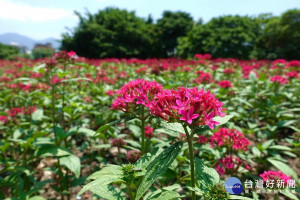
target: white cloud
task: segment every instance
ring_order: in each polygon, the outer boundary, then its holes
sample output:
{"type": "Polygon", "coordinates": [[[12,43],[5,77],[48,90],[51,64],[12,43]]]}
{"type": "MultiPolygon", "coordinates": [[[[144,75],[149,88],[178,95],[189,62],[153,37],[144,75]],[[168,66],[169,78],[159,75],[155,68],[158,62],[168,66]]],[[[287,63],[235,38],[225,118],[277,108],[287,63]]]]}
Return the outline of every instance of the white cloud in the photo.
{"type": "Polygon", "coordinates": [[[62,18],[71,17],[72,17],[73,13],[72,11],[67,10],[59,8],[51,8],[32,6],[19,3],[14,3],[9,0],[0,0],[0,18],[17,20],[20,21],[25,21],[42,22],[52,20],[57,20],[62,18]]]}

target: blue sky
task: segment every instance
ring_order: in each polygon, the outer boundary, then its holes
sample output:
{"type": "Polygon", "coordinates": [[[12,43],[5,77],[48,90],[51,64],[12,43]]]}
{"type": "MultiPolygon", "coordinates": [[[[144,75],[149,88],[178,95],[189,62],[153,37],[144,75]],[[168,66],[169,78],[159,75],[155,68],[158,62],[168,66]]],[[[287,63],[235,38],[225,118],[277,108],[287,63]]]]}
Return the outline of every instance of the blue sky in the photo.
{"type": "Polygon", "coordinates": [[[60,38],[61,34],[66,31],[66,27],[72,28],[77,25],[78,20],[73,11],[76,10],[81,13],[85,13],[87,8],[88,12],[95,13],[101,9],[112,6],[136,12],[137,16],[146,18],[150,13],[155,20],[161,17],[164,10],[179,11],[184,11],[190,13],[195,20],[201,18],[207,23],[211,18],[229,14],[234,15],[236,14],[254,16],[263,13],[272,13],[275,15],[279,15],[289,9],[296,8],[300,9],[300,0],[0,0],[0,34],[8,32],[14,32],[37,39],[44,39],[50,37],[60,38]]]}

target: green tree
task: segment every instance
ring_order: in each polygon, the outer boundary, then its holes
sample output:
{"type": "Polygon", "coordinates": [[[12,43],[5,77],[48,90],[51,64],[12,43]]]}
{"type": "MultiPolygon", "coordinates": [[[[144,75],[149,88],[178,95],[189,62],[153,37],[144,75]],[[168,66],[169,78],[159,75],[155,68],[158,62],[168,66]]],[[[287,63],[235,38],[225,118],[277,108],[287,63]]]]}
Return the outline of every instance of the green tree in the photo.
{"type": "Polygon", "coordinates": [[[50,57],[53,55],[54,51],[54,49],[44,47],[40,47],[38,48],[34,48],[32,51],[32,57],[35,59],[50,57]]]}
{"type": "Polygon", "coordinates": [[[136,17],[134,12],[129,12],[125,10],[121,10],[116,8],[107,8],[94,15],[87,13],[85,17],[76,11],[76,13],[80,21],[78,27],[74,28],[73,33],[67,33],[63,34],[62,45],[62,50],[74,50],[77,54],[81,56],[94,58],[117,57],[115,58],[136,57],[143,58],[150,57],[154,50],[151,41],[156,42],[151,37],[149,30],[152,30],[152,26],[151,19],[148,19],[148,23],[143,19],[136,17]]]}
{"type": "Polygon", "coordinates": [[[169,55],[173,56],[175,52],[175,49],[177,45],[177,38],[183,36],[184,36],[192,29],[193,25],[194,24],[193,19],[190,15],[190,14],[183,12],[177,12],[165,11],[162,18],[157,21],[157,26],[159,30],[161,30],[160,41],[163,52],[162,57],[165,57],[169,55]]]}
{"type": "Polygon", "coordinates": [[[19,49],[17,47],[9,45],[7,45],[0,43],[0,59],[13,59],[15,57],[19,56],[19,49]]]}
{"type": "Polygon", "coordinates": [[[246,16],[245,17],[237,16],[221,16],[223,17],[214,18],[207,23],[208,24],[194,26],[192,30],[184,37],[178,39],[178,55],[182,57],[191,57],[197,53],[210,53],[214,57],[230,57],[242,59],[248,59],[252,52],[261,28],[257,20],[246,16]]]}
{"type": "Polygon", "coordinates": [[[274,17],[268,20],[257,42],[257,48],[260,49],[261,54],[257,58],[263,58],[274,59],[278,58],[293,59],[300,59],[300,9],[294,9],[288,11],[284,13],[279,17],[274,17]]]}

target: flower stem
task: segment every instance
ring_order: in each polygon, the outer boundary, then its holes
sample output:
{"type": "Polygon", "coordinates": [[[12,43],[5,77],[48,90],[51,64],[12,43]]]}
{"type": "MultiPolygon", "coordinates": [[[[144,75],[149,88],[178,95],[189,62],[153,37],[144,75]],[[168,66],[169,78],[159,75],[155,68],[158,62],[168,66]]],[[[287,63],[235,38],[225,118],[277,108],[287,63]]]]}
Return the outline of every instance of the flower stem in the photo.
{"type": "Polygon", "coordinates": [[[144,111],[144,107],[142,106],[141,110],[142,109],[141,117],[140,121],[141,119],[141,126],[142,136],[141,151],[141,155],[142,157],[145,153],[145,122],[144,111]]]}
{"type": "MultiPolygon", "coordinates": [[[[192,187],[195,188],[195,174],[194,159],[193,142],[193,135],[191,132],[191,136],[189,133],[186,127],[187,126],[183,126],[184,129],[186,134],[188,143],[189,151],[190,164],[191,178],[192,187]]],[[[195,191],[192,191],[192,200],[196,200],[196,198],[195,191]]]]}

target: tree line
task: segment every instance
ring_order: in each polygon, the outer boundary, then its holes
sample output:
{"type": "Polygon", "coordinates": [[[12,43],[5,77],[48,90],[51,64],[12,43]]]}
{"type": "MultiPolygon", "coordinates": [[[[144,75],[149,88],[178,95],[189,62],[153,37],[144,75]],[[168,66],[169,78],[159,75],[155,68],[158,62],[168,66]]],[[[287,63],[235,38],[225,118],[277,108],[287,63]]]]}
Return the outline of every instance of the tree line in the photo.
{"type": "Polygon", "coordinates": [[[136,57],[137,58],[151,58],[179,57],[188,58],[197,53],[209,53],[216,58],[225,58],[229,57],[241,59],[271,59],[284,58],[289,60],[294,59],[300,59],[300,9],[294,9],[285,12],[280,16],[274,16],[271,14],[262,14],[254,17],[246,16],[222,16],[211,19],[208,23],[203,23],[202,20],[194,21],[189,13],[165,11],[160,19],[155,22],[150,16],[146,19],[140,18],[133,12],[116,8],[107,8],[95,14],[87,13],[84,16],[76,11],[76,14],[79,18],[79,25],[70,32],[63,34],[62,44],[61,48],[64,50],[74,50],[81,56],[93,58],[105,58],[109,57],[122,58],[136,57]]]}

